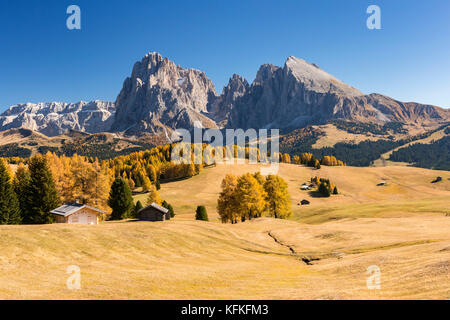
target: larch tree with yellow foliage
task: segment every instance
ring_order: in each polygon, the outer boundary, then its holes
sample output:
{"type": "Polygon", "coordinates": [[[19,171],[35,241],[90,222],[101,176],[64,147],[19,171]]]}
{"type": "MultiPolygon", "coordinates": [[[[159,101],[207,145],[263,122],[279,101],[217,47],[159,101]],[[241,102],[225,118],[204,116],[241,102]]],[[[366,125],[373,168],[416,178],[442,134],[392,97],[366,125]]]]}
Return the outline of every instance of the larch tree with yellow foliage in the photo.
{"type": "Polygon", "coordinates": [[[146,175],[143,179],[142,184],[142,188],[144,192],[149,191],[152,185],[152,184],[150,180],[146,175]]]}
{"type": "Polygon", "coordinates": [[[252,218],[261,217],[266,209],[266,193],[262,185],[256,180],[252,174],[248,173],[240,177],[237,182],[236,193],[236,197],[239,201],[238,207],[241,214],[241,220],[244,221],[247,219],[251,220],[252,218]]]}
{"type": "Polygon", "coordinates": [[[221,192],[218,199],[217,209],[221,219],[222,223],[230,222],[233,224],[237,222],[240,215],[238,205],[238,201],[236,197],[237,177],[231,174],[227,174],[222,181],[221,186],[222,191],[221,192]]]}
{"type": "Polygon", "coordinates": [[[146,204],[149,205],[153,203],[154,202],[159,205],[161,205],[162,201],[156,188],[155,185],[151,184],[150,186],[146,204]]]}
{"type": "Polygon", "coordinates": [[[270,175],[266,177],[266,181],[264,184],[264,189],[266,193],[266,197],[268,213],[273,217],[283,219],[290,217],[292,213],[291,209],[291,205],[290,196],[288,190],[288,185],[285,180],[280,177],[276,175],[270,175]]]}

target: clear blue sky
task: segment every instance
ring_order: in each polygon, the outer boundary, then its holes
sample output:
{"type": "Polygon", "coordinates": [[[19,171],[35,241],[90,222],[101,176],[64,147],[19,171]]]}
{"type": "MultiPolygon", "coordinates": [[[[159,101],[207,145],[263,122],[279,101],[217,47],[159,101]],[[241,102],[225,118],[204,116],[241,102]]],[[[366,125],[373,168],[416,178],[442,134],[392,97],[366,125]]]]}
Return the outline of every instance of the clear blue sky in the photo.
{"type": "Polygon", "coordinates": [[[157,1],[149,0],[70,0],[1,0],[0,5],[0,112],[12,104],[27,102],[54,101],[72,102],[99,99],[114,101],[122,86],[123,80],[131,73],[132,65],[149,51],[157,51],[185,67],[192,67],[206,72],[220,93],[232,74],[237,73],[252,81],[260,65],[264,63],[283,65],[288,56],[293,55],[315,63],[333,75],[367,93],[378,92],[403,101],[414,101],[450,107],[450,1],[444,0],[385,0],[306,1],[302,0],[226,0],[157,1]],[[81,7],[82,30],[69,31],[66,27],[66,8],[73,3],[81,7]],[[382,30],[367,30],[366,25],[366,9],[371,3],[381,7],[382,30]]]}

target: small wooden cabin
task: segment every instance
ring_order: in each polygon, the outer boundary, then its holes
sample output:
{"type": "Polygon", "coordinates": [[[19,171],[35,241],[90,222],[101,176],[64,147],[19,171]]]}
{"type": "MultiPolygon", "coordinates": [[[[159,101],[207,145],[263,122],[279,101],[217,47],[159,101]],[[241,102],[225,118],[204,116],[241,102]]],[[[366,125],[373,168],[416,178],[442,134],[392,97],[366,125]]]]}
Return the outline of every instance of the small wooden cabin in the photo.
{"type": "Polygon", "coordinates": [[[57,208],[50,212],[56,216],[56,223],[79,224],[86,224],[91,225],[98,224],[98,216],[105,213],[105,212],[99,209],[86,205],[75,203],[68,203],[57,208]]]}
{"type": "Polygon", "coordinates": [[[141,209],[137,212],[138,217],[140,220],[151,221],[161,221],[170,220],[170,215],[169,210],[153,202],[153,203],[141,209]]]}

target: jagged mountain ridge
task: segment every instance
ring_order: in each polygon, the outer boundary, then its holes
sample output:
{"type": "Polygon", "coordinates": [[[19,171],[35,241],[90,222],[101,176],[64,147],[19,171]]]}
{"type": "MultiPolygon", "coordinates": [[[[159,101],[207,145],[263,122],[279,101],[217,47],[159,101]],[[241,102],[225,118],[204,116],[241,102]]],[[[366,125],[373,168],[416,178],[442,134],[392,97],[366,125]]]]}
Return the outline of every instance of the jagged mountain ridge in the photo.
{"type": "Polygon", "coordinates": [[[21,128],[33,130],[49,136],[57,136],[62,134],[69,130],[76,130],[91,133],[95,133],[109,131],[114,119],[115,107],[114,103],[97,100],[97,101],[72,103],[53,102],[43,103],[25,103],[12,106],[0,115],[0,130],[2,131],[10,129],[21,128]]]}
{"type": "Polygon", "coordinates": [[[123,87],[116,100],[117,111],[115,117],[115,121],[112,127],[111,131],[124,131],[128,135],[137,135],[143,132],[157,133],[163,131],[167,134],[171,131],[180,128],[191,129],[196,121],[200,121],[204,127],[216,127],[215,122],[203,114],[208,112],[208,104],[216,98],[217,94],[213,83],[203,72],[193,69],[186,69],[178,66],[173,62],[157,53],[149,53],[139,62],[134,65],[132,73],[124,82],[123,87]]]}
{"type": "Polygon", "coordinates": [[[450,111],[434,106],[415,103],[404,103],[379,94],[365,94],[327,73],[316,65],[294,57],[289,57],[283,67],[266,64],[261,66],[254,81],[250,84],[241,76],[234,74],[219,96],[212,82],[205,73],[198,70],[182,68],[167,58],[163,58],[159,53],[148,53],[141,61],[135,63],[130,77],[126,78],[115,103],[98,101],[88,103],[82,102],[73,104],[57,103],[24,104],[13,106],[0,115],[0,130],[23,127],[52,136],[61,134],[68,130],[77,130],[92,133],[105,131],[118,132],[127,136],[154,135],[164,136],[170,142],[170,134],[177,129],[192,129],[197,121],[207,128],[279,128],[288,131],[316,124],[322,124],[335,119],[383,124],[391,121],[420,126],[435,127],[450,120],[450,111]]]}
{"type": "Polygon", "coordinates": [[[450,111],[438,107],[413,103],[403,103],[382,95],[376,94],[367,95],[335,78],[316,66],[294,57],[289,57],[283,68],[267,64],[261,66],[254,81],[246,93],[237,99],[234,103],[234,107],[230,114],[227,126],[231,128],[278,128],[291,130],[313,124],[319,124],[335,119],[342,119],[361,122],[383,123],[393,121],[404,123],[421,125],[426,124],[436,125],[450,120],[450,111]]]}

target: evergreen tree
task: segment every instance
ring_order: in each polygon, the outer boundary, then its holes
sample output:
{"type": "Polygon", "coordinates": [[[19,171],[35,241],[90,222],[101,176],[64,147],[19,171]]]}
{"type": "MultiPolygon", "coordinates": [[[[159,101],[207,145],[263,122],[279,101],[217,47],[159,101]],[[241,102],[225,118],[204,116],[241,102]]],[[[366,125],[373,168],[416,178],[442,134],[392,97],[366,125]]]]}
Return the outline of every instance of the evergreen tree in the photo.
{"type": "Polygon", "coordinates": [[[268,204],[268,210],[270,215],[274,217],[283,219],[288,217],[292,214],[290,196],[288,190],[288,185],[285,180],[278,176],[274,175],[269,175],[266,180],[264,185],[264,189],[267,193],[266,200],[268,204]]]}
{"type": "Polygon", "coordinates": [[[315,167],[316,165],[316,163],[317,159],[312,155],[310,159],[307,164],[307,166],[311,167],[315,167]]]}
{"type": "Polygon", "coordinates": [[[171,218],[175,217],[174,209],[173,208],[171,204],[170,205],[169,203],[167,208],[169,211],[171,218]]]}
{"type": "Polygon", "coordinates": [[[142,203],[141,203],[139,199],[136,203],[134,210],[134,217],[137,218],[138,218],[138,211],[142,209],[143,207],[142,203]]]}
{"type": "Polygon", "coordinates": [[[27,167],[21,163],[17,168],[13,182],[13,184],[14,190],[16,195],[19,200],[19,205],[21,216],[25,212],[26,208],[26,203],[24,200],[26,196],[26,192],[31,179],[30,176],[29,171],[27,167]]]}
{"type": "Polygon", "coordinates": [[[159,190],[161,189],[160,183],[158,179],[155,183],[156,189],[159,190]]]}
{"type": "Polygon", "coordinates": [[[7,168],[8,164],[2,159],[0,159],[0,224],[20,224],[21,222],[20,210],[18,200],[11,183],[11,177],[9,173],[7,168]]]}
{"type": "Polygon", "coordinates": [[[209,221],[208,218],[207,212],[205,207],[203,206],[198,206],[196,210],[196,217],[195,215],[196,220],[209,221]]]}
{"type": "Polygon", "coordinates": [[[23,222],[29,224],[44,224],[53,223],[56,217],[49,212],[61,205],[60,204],[60,200],[52,174],[45,158],[40,155],[35,155],[29,162],[29,166],[30,180],[25,192],[24,199],[23,198],[24,203],[23,222]]]}
{"type": "Polygon", "coordinates": [[[166,201],[164,200],[162,204],[163,207],[169,210],[169,212],[172,219],[175,215],[174,210],[171,204],[170,204],[166,201]]]}
{"type": "Polygon", "coordinates": [[[338,190],[336,186],[335,186],[333,190],[333,194],[336,195],[338,194],[338,190]]]}
{"type": "Polygon", "coordinates": [[[129,217],[132,209],[134,207],[130,189],[126,181],[122,177],[116,178],[111,187],[110,193],[109,195],[108,204],[112,209],[111,220],[120,220],[129,217]]]}

